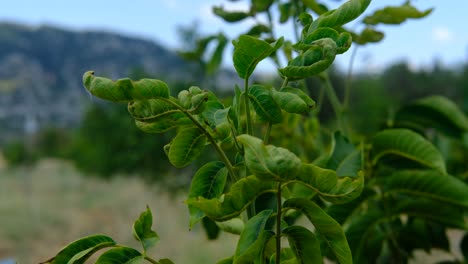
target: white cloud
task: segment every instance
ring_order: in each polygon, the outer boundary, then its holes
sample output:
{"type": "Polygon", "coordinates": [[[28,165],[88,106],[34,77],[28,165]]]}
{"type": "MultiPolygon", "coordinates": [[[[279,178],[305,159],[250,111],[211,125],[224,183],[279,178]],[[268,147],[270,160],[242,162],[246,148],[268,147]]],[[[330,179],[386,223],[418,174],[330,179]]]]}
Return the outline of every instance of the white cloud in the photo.
{"type": "Polygon", "coordinates": [[[452,42],[454,39],[454,34],[451,30],[446,27],[442,26],[436,26],[438,27],[434,27],[432,31],[432,37],[435,42],[441,44],[446,44],[452,42]]]}
{"type": "Polygon", "coordinates": [[[179,6],[178,1],[174,0],[159,0],[159,1],[164,7],[172,9],[175,9],[179,6]]]}

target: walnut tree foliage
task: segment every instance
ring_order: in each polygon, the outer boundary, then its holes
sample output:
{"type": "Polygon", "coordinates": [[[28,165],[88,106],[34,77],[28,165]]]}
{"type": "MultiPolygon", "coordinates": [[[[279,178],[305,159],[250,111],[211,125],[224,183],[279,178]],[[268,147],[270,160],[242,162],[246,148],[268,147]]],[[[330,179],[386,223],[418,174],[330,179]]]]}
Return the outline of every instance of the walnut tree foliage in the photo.
{"type": "MultiPolygon", "coordinates": [[[[449,248],[445,232],[447,228],[467,229],[465,217],[468,206],[468,185],[447,169],[444,157],[428,135],[436,133],[462,142],[468,131],[468,118],[446,97],[435,96],[416,101],[397,112],[391,126],[383,128],[369,140],[360,140],[354,135],[345,114],[347,99],[339,100],[326,72],[337,56],[348,51],[351,46],[380,41],[384,35],[376,27],[383,24],[399,24],[409,19],[425,17],[433,10],[419,11],[408,2],[402,5],[386,7],[362,18],[371,0],[351,0],[330,11],[323,2],[311,0],[295,1],[252,0],[250,10],[230,11],[220,6],[214,7],[213,12],[228,23],[264,16],[270,18],[269,23],[256,25],[232,41],[234,69],[244,82],[243,87],[233,86],[234,96],[230,104],[226,104],[212,92],[193,85],[175,95],[164,81],[156,79],[132,80],[128,78],[112,80],[89,71],[83,74],[83,85],[94,96],[114,102],[126,103],[136,126],[145,132],[159,134],[174,131],[174,136],[163,148],[173,167],[182,168],[194,163],[207,147],[217,154],[217,158],[201,166],[193,177],[187,200],[189,227],[202,223],[214,238],[219,230],[239,235],[238,243],[232,254],[216,263],[233,263],[321,263],[325,257],[338,263],[406,263],[415,249],[449,248]],[[324,98],[312,98],[307,94],[304,79],[317,76],[323,84],[323,94],[330,101],[336,116],[337,131],[324,130],[316,116],[324,98]],[[283,80],[281,87],[249,82],[258,63],[271,58],[278,66],[278,74],[283,80]],[[295,23],[296,41],[275,36],[271,12],[279,10],[279,24],[291,21],[295,23]],[[360,32],[349,31],[347,23],[359,19],[365,28],[360,32]],[[313,229],[301,225],[296,221],[301,215],[309,221],[313,229]],[[277,57],[281,54],[288,59],[288,64],[282,67],[277,57]],[[310,149],[317,154],[311,161],[310,149]],[[282,244],[282,238],[288,239],[288,245],[282,244]]],[[[152,214],[148,207],[133,224],[133,235],[142,244],[139,250],[120,245],[108,236],[94,235],[72,242],[46,263],[82,263],[97,251],[104,251],[95,263],[173,263],[167,259],[156,260],[147,253],[160,239],[152,227],[152,214]]],[[[209,72],[217,69],[228,41],[224,35],[218,34],[200,39],[194,51],[182,53],[189,59],[203,61],[209,72]],[[210,57],[206,55],[208,42],[218,43],[210,57]]],[[[461,246],[466,248],[466,238],[461,246]]]]}

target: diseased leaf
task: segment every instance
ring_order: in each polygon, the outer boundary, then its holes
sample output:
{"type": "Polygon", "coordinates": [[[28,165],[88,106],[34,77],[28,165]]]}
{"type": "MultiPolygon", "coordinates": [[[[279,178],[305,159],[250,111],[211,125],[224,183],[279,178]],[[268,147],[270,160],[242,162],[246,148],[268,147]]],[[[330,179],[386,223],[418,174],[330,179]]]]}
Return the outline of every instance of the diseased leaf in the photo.
{"type": "Polygon", "coordinates": [[[120,247],[109,250],[101,255],[95,263],[96,264],[135,264],[144,263],[144,257],[141,253],[134,249],[126,247],[120,247]]]}
{"type": "Polygon", "coordinates": [[[367,27],[359,34],[353,34],[352,37],[353,42],[354,42],[360,45],[364,45],[368,43],[373,43],[380,42],[384,37],[384,33],[369,27],[367,27]]]}
{"type": "Polygon", "coordinates": [[[458,106],[448,98],[441,96],[430,96],[418,100],[410,104],[405,106],[396,113],[395,120],[395,125],[401,127],[409,127],[420,126],[424,128],[434,128],[446,135],[457,138],[461,138],[463,134],[468,132],[468,119],[458,106]]]}
{"type": "Polygon", "coordinates": [[[53,258],[43,263],[61,264],[66,263],[71,263],[80,264],[84,263],[90,256],[99,250],[107,247],[111,247],[116,245],[115,241],[111,238],[107,236],[101,235],[95,235],[91,236],[85,237],[71,243],[65,247],[53,258]]]}
{"type": "Polygon", "coordinates": [[[237,22],[242,20],[250,16],[251,15],[247,12],[237,11],[228,11],[224,10],[224,8],[220,6],[214,6],[212,10],[213,10],[213,13],[227,22],[237,22]]]}
{"type": "Polygon", "coordinates": [[[216,222],[216,223],[220,229],[226,232],[234,234],[241,234],[244,229],[245,225],[243,220],[239,218],[233,218],[231,219],[226,221],[220,222],[216,222]]]}
{"type": "Polygon", "coordinates": [[[400,6],[389,6],[382,9],[376,10],[373,14],[368,16],[364,18],[363,22],[368,25],[387,24],[400,24],[409,19],[413,19],[422,18],[428,15],[432,12],[433,8],[428,9],[424,11],[419,11],[407,1],[406,3],[400,6]]]}
{"type": "Polygon", "coordinates": [[[303,114],[309,112],[310,109],[306,102],[299,96],[294,93],[285,91],[281,91],[279,92],[274,89],[271,90],[271,95],[274,100],[281,108],[282,109],[289,113],[303,114]]]}
{"type": "Polygon", "coordinates": [[[151,211],[148,205],[146,211],[140,214],[139,218],[134,222],[133,227],[133,234],[136,240],[140,241],[141,244],[145,252],[152,247],[159,241],[159,237],[155,231],[151,229],[153,220],[151,211]]]}
{"type": "Polygon", "coordinates": [[[309,108],[310,109],[314,108],[316,104],[314,100],[309,97],[305,92],[300,89],[291,87],[285,87],[281,88],[280,92],[285,92],[292,93],[298,96],[306,103],[309,108]]]}
{"type": "Polygon", "coordinates": [[[272,54],[278,49],[280,48],[283,43],[284,39],[281,38],[271,45],[264,41],[251,36],[245,35],[241,35],[237,41],[233,41],[234,46],[234,50],[233,59],[234,66],[239,76],[243,79],[248,78],[253,72],[258,63],[272,54]]]}
{"type": "Polygon", "coordinates": [[[376,164],[383,158],[387,156],[394,156],[414,162],[428,168],[436,169],[443,173],[446,173],[445,163],[443,158],[435,146],[434,146],[422,136],[408,129],[387,129],[376,134],[372,142],[372,152],[373,154],[372,163],[376,164]]]}
{"type": "Polygon", "coordinates": [[[323,261],[320,248],[320,244],[314,234],[306,228],[299,226],[290,226],[283,229],[283,234],[287,236],[290,246],[293,252],[296,257],[298,264],[319,263],[323,261]]]}
{"type": "Polygon", "coordinates": [[[179,131],[176,136],[172,141],[169,148],[168,155],[169,160],[175,167],[180,168],[187,166],[199,156],[204,148],[206,143],[206,135],[196,127],[189,127],[179,131]]]}
{"type": "MultiPolygon", "coordinates": [[[[207,199],[218,198],[220,197],[224,190],[226,183],[228,172],[223,162],[215,161],[206,164],[199,169],[194,176],[191,183],[190,190],[188,195],[188,199],[203,197],[207,199]]],[[[197,208],[192,206],[189,204],[188,206],[190,214],[190,228],[191,228],[206,215],[203,212],[197,208]]]]}
{"type": "MultiPolygon", "coordinates": [[[[282,207],[298,210],[304,213],[306,216],[314,226],[316,230],[326,242],[326,243],[334,253],[340,264],[353,263],[352,258],[351,251],[348,245],[344,232],[339,224],[316,204],[309,200],[301,198],[293,198],[285,201],[282,207]]],[[[307,263],[313,263],[312,261],[307,263]]]]}
{"type": "Polygon", "coordinates": [[[349,202],[357,197],[361,194],[364,184],[364,176],[362,172],[358,173],[358,177],[354,178],[346,177],[338,177],[335,171],[321,168],[312,164],[302,164],[301,171],[298,175],[296,180],[303,184],[307,187],[315,191],[324,199],[332,203],[337,203],[337,204],[349,202]]]}
{"type": "Polygon", "coordinates": [[[281,108],[277,104],[271,95],[270,90],[260,85],[252,85],[249,89],[249,99],[254,109],[260,120],[265,122],[280,123],[282,119],[281,108]]]}
{"type": "Polygon", "coordinates": [[[179,126],[191,124],[191,121],[179,110],[174,106],[162,100],[156,99],[152,99],[148,100],[144,100],[131,102],[128,105],[128,110],[135,120],[137,127],[148,133],[162,133],[179,126]]]}
{"type": "Polygon", "coordinates": [[[246,224],[244,230],[241,234],[239,239],[234,257],[233,263],[236,264],[261,263],[264,256],[263,252],[266,244],[270,238],[274,235],[271,231],[264,230],[267,221],[272,214],[272,210],[265,210],[252,217],[246,224]]]}
{"type": "Polygon", "coordinates": [[[187,204],[194,206],[202,211],[209,217],[216,221],[225,221],[234,218],[244,211],[246,207],[254,201],[260,195],[264,193],[277,191],[277,184],[271,181],[265,182],[252,175],[241,179],[232,185],[228,193],[225,193],[221,198],[207,199],[200,197],[196,199],[189,199],[187,204]]]}
{"type": "Polygon", "coordinates": [[[264,145],[262,140],[249,135],[240,135],[238,138],[238,142],[243,145],[245,153],[245,162],[251,173],[252,173],[261,180],[272,181],[284,181],[294,179],[301,168],[301,161],[295,154],[286,149],[269,145],[264,145]]]}
{"type": "Polygon", "coordinates": [[[164,82],[154,79],[142,79],[138,81],[133,81],[127,78],[121,79],[115,81],[102,77],[94,76],[94,71],[86,71],[83,76],[83,83],[85,87],[90,93],[99,98],[115,102],[129,102],[135,100],[141,100],[163,98],[169,98],[169,88],[164,82]]]}
{"type": "Polygon", "coordinates": [[[306,51],[289,62],[288,66],[279,70],[279,71],[283,78],[288,78],[288,80],[298,80],[313,76],[318,74],[328,69],[333,62],[336,56],[338,48],[336,42],[329,38],[325,38],[320,40],[320,42],[316,41],[315,45],[310,46],[306,51]]]}
{"type": "Polygon", "coordinates": [[[367,8],[371,1],[372,0],[351,0],[344,3],[336,9],[328,11],[320,15],[311,25],[309,29],[308,34],[314,31],[320,27],[338,27],[343,25],[355,19],[361,15],[367,8]]]}

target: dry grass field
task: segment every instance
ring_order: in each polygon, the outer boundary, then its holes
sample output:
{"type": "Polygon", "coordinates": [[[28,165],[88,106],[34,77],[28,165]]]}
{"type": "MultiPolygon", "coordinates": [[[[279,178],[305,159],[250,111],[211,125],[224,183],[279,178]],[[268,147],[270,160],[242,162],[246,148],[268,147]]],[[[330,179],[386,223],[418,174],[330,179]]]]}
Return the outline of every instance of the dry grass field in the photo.
{"type": "MultiPolygon", "coordinates": [[[[179,264],[209,264],[232,254],[235,250],[236,238],[228,234],[222,234],[219,241],[212,242],[207,240],[201,228],[188,231],[188,212],[184,203],[184,195],[171,196],[158,186],[145,184],[139,177],[116,177],[108,181],[82,175],[69,163],[56,160],[43,160],[33,167],[25,168],[8,169],[0,158],[0,264],[2,259],[13,259],[22,264],[37,263],[53,256],[64,245],[82,236],[99,233],[109,235],[121,244],[138,247],[132,236],[131,226],[141,211],[145,210],[145,206],[149,205],[153,212],[155,227],[162,240],[150,254],[158,259],[168,257],[179,264]]],[[[431,256],[419,251],[416,259],[411,263],[435,263],[439,260],[454,258],[443,252],[435,252],[431,256]]],[[[458,245],[461,238],[461,232],[451,232],[453,245],[458,245]]],[[[459,250],[455,249],[456,255],[461,256],[459,250]]]]}
{"type": "Polygon", "coordinates": [[[202,229],[188,230],[188,212],[184,203],[184,196],[171,197],[163,190],[156,186],[146,185],[140,178],[119,177],[106,181],[90,177],[84,177],[66,162],[53,160],[43,160],[32,168],[7,169],[0,164],[0,260],[10,258],[22,263],[37,263],[51,257],[67,243],[87,235],[99,233],[111,236],[120,244],[138,246],[133,240],[131,226],[148,203],[153,212],[155,228],[162,240],[150,254],[156,258],[169,257],[177,263],[214,263],[221,258],[230,256],[235,248],[235,238],[225,233],[220,237],[221,243],[207,241],[202,229]]]}

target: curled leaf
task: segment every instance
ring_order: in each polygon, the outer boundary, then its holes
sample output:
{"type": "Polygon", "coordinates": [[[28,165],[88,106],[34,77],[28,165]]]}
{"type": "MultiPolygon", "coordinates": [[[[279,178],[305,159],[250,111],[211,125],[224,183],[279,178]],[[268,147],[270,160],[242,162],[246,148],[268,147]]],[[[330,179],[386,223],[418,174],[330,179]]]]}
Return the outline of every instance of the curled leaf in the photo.
{"type": "Polygon", "coordinates": [[[188,165],[193,161],[200,155],[204,148],[206,143],[206,135],[196,127],[190,127],[182,129],[178,132],[176,136],[172,141],[169,148],[168,152],[168,156],[169,160],[175,167],[180,168],[184,167],[188,165]]]}
{"type": "Polygon", "coordinates": [[[270,90],[260,85],[252,85],[249,89],[249,99],[252,104],[254,109],[260,120],[266,122],[279,123],[282,119],[282,115],[280,107],[277,105],[270,92],[270,90]]]}
{"type": "Polygon", "coordinates": [[[213,13],[227,22],[237,22],[242,20],[250,16],[250,13],[239,11],[227,11],[221,6],[214,6],[212,10],[213,10],[213,13]]]}
{"type": "Polygon", "coordinates": [[[338,27],[343,25],[355,19],[361,15],[367,8],[372,0],[349,0],[344,3],[336,9],[328,11],[322,14],[314,21],[310,27],[308,32],[310,33],[314,31],[320,27],[338,27]]]}
{"type": "Polygon", "coordinates": [[[369,25],[386,24],[400,24],[407,20],[407,19],[411,19],[422,18],[430,14],[433,10],[433,8],[423,11],[418,10],[407,1],[406,3],[400,6],[390,6],[376,11],[371,15],[364,18],[364,23],[369,25]]]}
{"type": "Polygon", "coordinates": [[[233,59],[234,66],[239,76],[243,79],[248,78],[253,72],[258,63],[264,59],[271,55],[282,46],[283,42],[283,38],[278,39],[275,43],[271,44],[271,45],[265,41],[256,38],[251,36],[245,35],[241,35],[237,41],[233,41],[234,46],[234,50],[233,59]]]}
{"type": "Polygon", "coordinates": [[[133,234],[136,240],[140,241],[145,252],[152,247],[159,241],[159,237],[155,231],[151,229],[153,220],[151,211],[148,205],[146,211],[140,214],[139,218],[134,222],[133,227],[133,234]]]}
{"type": "MultiPolygon", "coordinates": [[[[188,199],[203,197],[207,199],[218,198],[220,197],[224,190],[227,178],[228,173],[224,163],[217,161],[206,164],[199,169],[194,176],[192,180],[188,196],[188,199]]],[[[189,204],[190,220],[190,228],[205,216],[205,214],[197,208],[189,204]]]]}
{"type": "Polygon", "coordinates": [[[169,88],[164,82],[154,79],[142,79],[137,81],[133,81],[127,78],[121,79],[115,81],[102,77],[98,77],[94,75],[94,71],[86,71],[83,76],[83,83],[86,89],[93,95],[102,99],[117,102],[129,102],[135,100],[139,100],[163,98],[169,98],[169,88]]]}
{"type": "Polygon", "coordinates": [[[301,168],[301,161],[295,154],[286,149],[269,145],[264,145],[263,141],[255,137],[248,135],[239,135],[237,141],[243,145],[245,153],[245,162],[251,173],[260,179],[268,181],[284,181],[294,179],[300,170],[301,168]]]}

